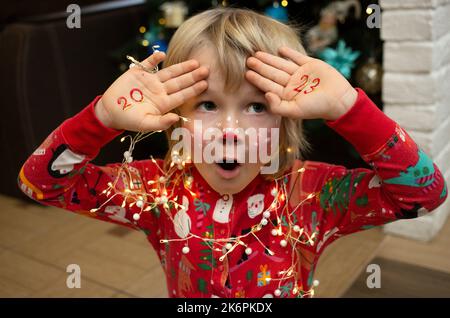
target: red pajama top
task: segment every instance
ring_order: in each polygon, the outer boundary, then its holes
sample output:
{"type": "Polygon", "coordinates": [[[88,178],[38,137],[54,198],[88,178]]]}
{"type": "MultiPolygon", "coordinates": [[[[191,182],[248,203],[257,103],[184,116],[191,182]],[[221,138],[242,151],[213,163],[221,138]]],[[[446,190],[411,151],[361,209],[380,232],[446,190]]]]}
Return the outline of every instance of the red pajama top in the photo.
{"type": "Polygon", "coordinates": [[[121,162],[99,167],[90,163],[104,145],[122,132],[102,126],[94,114],[94,106],[98,98],[75,116],[65,121],[49,135],[27,160],[20,171],[18,183],[24,193],[43,204],[55,206],[86,216],[123,225],[144,232],[159,258],[166,275],[169,296],[175,297],[311,297],[315,267],[321,254],[328,245],[339,237],[397,220],[422,216],[442,204],[447,196],[447,187],[439,169],[402,128],[377,108],[362,90],[358,90],[358,99],[349,111],[335,121],[326,121],[328,125],[351,143],[371,168],[348,169],[343,166],[311,161],[296,161],[290,173],[280,181],[290,195],[277,205],[277,213],[272,212],[268,223],[255,235],[247,235],[238,246],[221,259],[226,250],[223,243],[210,242],[197,238],[182,241],[189,233],[202,238],[222,239],[248,234],[261,220],[274,198],[274,182],[266,180],[260,175],[238,194],[221,196],[211,188],[191,164],[173,175],[191,175],[193,180],[190,188],[176,185],[171,189],[180,207],[172,205],[167,209],[159,205],[142,214],[136,222],[132,216],[143,208],[136,205],[122,207],[123,195],[118,195],[94,213],[91,209],[99,208],[109,197],[102,191],[118,177],[118,185],[150,192],[154,186],[147,183],[153,179],[157,183],[162,174],[157,165],[162,165],[161,161],[142,160],[129,163],[129,174],[120,170],[121,162]],[[294,239],[284,243],[284,234],[280,235],[273,229],[281,229],[281,234],[285,232],[297,225],[291,233],[294,239]],[[285,274],[293,263],[296,276],[285,274]],[[295,244],[295,239],[307,243],[295,244]],[[190,251],[182,253],[186,245],[190,251]],[[172,239],[181,240],[165,242],[172,239]]]}

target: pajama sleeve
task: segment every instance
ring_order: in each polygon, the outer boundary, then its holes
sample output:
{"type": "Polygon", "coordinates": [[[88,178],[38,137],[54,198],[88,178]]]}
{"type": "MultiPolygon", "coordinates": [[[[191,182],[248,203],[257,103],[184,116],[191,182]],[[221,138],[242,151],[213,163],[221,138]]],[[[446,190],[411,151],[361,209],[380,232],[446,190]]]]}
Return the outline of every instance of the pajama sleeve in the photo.
{"type": "Polygon", "coordinates": [[[159,245],[157,223],[151,213],[147,213],[137,222],[132,218],[137,209],[131,209],[128,204],[122,204],[124,200],[122,195],[114,196],[103,191],[108,188],[108,183],[117,181],[116,188],[127,188],[132,187],[136,191],[140,190],[145,191],[146,183],[146,176],[152,176],[157,174],[158,168],[155,163],[149,160],[132,162],[126,174],[121,167],[121,163],[109,164],[105,166],[98,166],[89,162],[97,156],[101,148],[123,132],[105,127],[97,118],[94,112],[94,107],[99,97],[98,97],[79,113],[73,117],[68,119],[52,132],[24,163],[19,173],[18,182],[20,189],[31,198],[42,204],[57,207],[97,219],[123,225],[130,228],[144,231],[153,245],[159,245]],[[97,209],[105,203],[102,209],[97,209]]]}
{"type": "Polygon", "coordinates": [[[305,180],[315,180],[304,185],[318,194],[316,199],[321,209],[317,212],[312,221],[318,223],[320,230],[317,238],[319,242],[317,248],[320,249],[338,237],[401,219],[415,218],[427,214],[443,203],[447,196],[447,187],[442,174],[430,158],[399,125],[378,109],[362,90],[358,89],[358,99],[349,111],[335,121],[329,121],[325,123],[351,143],[371,169],[362,168],[348,169],[342,166],[311,162],[310,168],[304,172],[312,177],[304,176],[305,180]]]}

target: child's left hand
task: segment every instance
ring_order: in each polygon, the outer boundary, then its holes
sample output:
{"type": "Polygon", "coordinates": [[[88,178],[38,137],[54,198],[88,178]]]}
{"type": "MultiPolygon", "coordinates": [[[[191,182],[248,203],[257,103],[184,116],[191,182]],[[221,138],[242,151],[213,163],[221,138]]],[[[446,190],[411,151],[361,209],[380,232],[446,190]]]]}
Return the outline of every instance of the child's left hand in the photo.
{"type": "Polygon", "coordinates": [[[247,59],[247,65],[250,69],[246,74],[246,79],[264,92],[272,112],[290,118],[314,119],[321,118],[327,120],[335,120],[344,114],[353,106],[356,101],[358,93],[342,75],[334,68],[321,60],[309,57],[288,47],[281,47],[279,51],[280,55],[291,59],[289,60],[264,52],[257,52],[254,56],[247,59]]]}

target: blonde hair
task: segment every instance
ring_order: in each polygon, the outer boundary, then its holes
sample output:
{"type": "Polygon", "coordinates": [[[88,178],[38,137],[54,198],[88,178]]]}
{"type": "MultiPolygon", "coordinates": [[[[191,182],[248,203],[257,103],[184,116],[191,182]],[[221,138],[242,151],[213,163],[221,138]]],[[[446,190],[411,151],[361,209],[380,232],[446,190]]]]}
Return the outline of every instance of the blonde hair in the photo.
{"type": "MultiPolygon", "coordinates": [[[[251,10],[235,8],[216,8],[202,12],[186,20],[177,30],[170,41],[163,67],[169,66],[188,60],[195,50],[205,44],[209,44],[217,50],[217,64],[225,79],[225,92],[232,92],[238,89],[243,81],[246,68],[246,59],[258,51],[264,51],[278,56],[277,50],[281,46],[287,46],[300,52],[306,53],[300,42],[299,30],[298,26],[289,26],[251,10]]],[[[300,159],[301,153],[309,150],[309,144],[304,137],[302,129],[302,121],[283,117],[281,121],[279,153],[279,171],[272,175],[267,175],[268,178],[277,178],[293,165],[295,159],[300,159]]],[[[170,163],[172,146],[176,143],[170,137],[173,130],[179,123],[165,131],[169,141],[169,150],[165,159],[165,166],[170,163]]]]}

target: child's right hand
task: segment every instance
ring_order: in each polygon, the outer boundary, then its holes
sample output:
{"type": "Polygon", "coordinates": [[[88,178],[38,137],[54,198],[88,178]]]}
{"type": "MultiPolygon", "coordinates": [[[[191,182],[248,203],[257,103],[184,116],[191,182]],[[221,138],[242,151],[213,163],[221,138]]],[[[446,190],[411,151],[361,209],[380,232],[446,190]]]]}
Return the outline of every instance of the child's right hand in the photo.
{"type": "MultiPolygon", "coordinates": [[[[119,130],[146,132],[166,129],[179,120],[179,116],[171,111],[189,99],[202,93],[207,87],[207,83],[205,79],[210,71],[202,65],[202,68],[196,60],[189,60],[181,63],[172,65],[153,74],[145,71],[137,65],[124,73],[108,88],[95,107],[95,113],[98,118],[105,126],[119,130]]],[[[165,59],[165,54],[161,52],[156,52],[140,63],[147,68],[152,69],[165,59]]]]}

